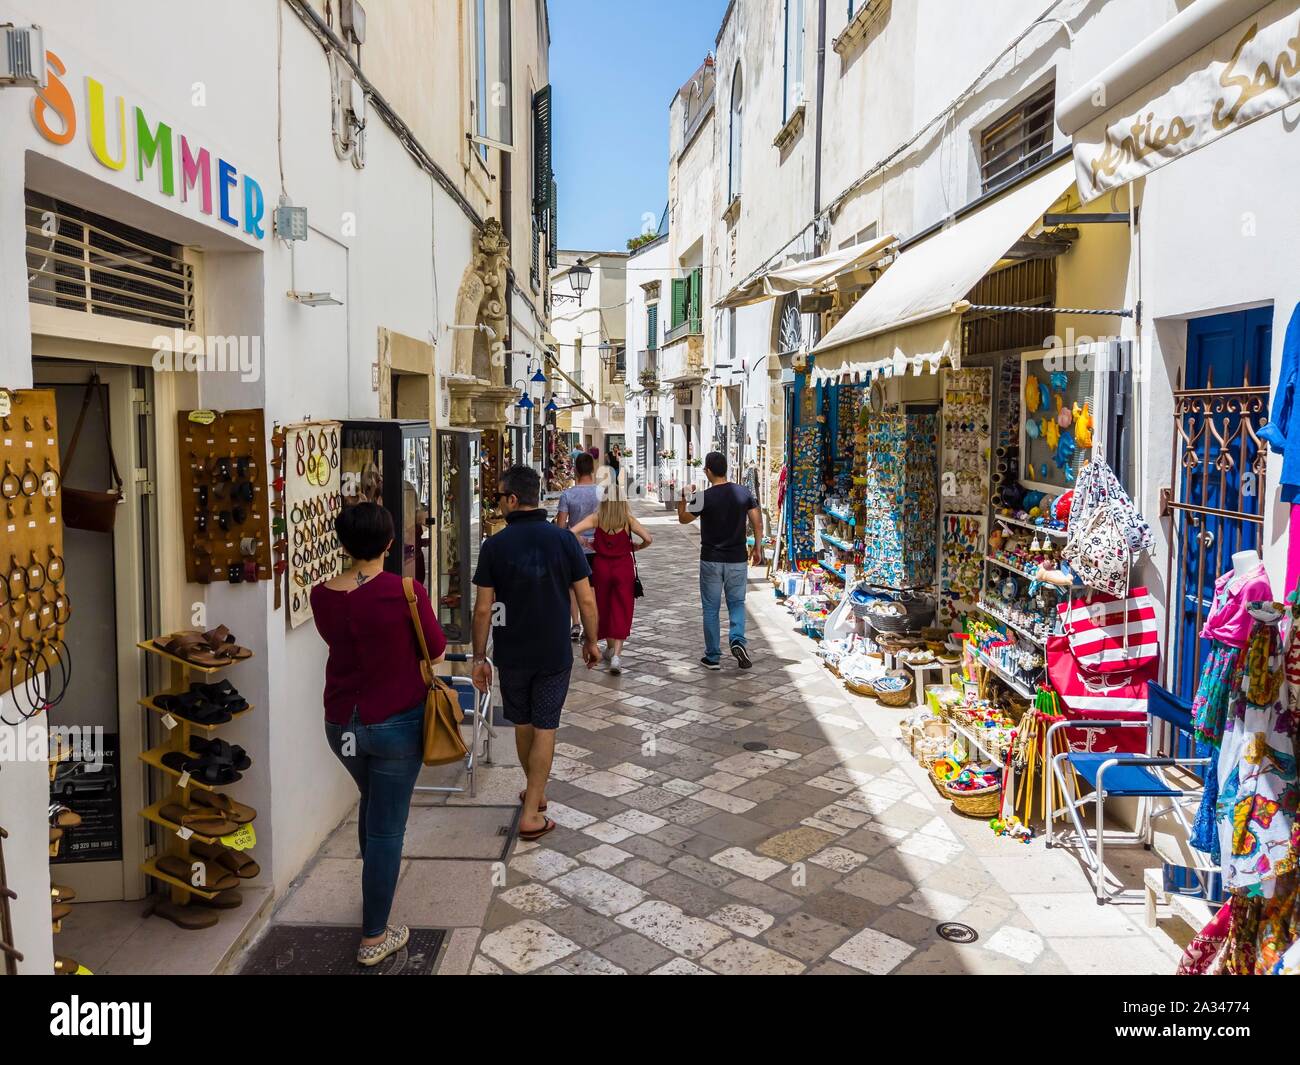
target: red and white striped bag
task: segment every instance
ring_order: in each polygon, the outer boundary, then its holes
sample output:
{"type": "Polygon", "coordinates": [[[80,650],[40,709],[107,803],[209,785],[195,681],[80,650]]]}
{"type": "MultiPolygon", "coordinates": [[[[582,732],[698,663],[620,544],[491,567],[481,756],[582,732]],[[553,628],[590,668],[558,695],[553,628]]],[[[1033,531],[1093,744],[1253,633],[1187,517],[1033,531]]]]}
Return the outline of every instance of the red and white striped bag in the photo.
{"type": "Polygon", "coordinates": [[[1093,674],[1106,674],[1128,672],[1160,659],[1155,602],[1146,587],[1135,587],[1124,600],[1097,590],[1092,593],[1090,600],[1071,598],[1057,606],[1064,632],[1068,638],[1071,651],[1082,668],[1093,674]]]}

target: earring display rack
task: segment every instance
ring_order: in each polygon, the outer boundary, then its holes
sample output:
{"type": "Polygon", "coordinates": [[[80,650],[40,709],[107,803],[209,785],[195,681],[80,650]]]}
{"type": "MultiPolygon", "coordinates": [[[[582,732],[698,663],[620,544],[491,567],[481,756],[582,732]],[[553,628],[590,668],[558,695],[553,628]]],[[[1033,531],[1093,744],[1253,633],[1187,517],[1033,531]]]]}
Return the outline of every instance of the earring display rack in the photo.
{"type": "Polygon", "coordinates": [[[941,383],[943,434],[940,494],[941,502],[941,594],[939,598],[939,620],[949,624],[957,614],[969,610],[978,599],[981,561],[984,556],[987,532],[986,513],[989,501],[989,465],[991,456],[993,371],[990,366],[943,370],[941,383]]]}
{"type": "Polygon", "coordinates": [[[341,423],[336,421],[311,421],[285,426],[285,489],[289,603],[289,620],[291,627],[296,628],[311,618],[310,592],[313,587],[338,575],[345,568],[347,557],[339,545],[333,524],[342,506],[340,463],[341,423]]]}
{"type": "Polygon", "coordinates": [[[263,411],[259,408],[227,411],[194,410],[178,412],[182,511],[182,525],[187,546],[186,571],[188,581],[207,584],[215,580],[237,583],[270,579],[272,575],[269,532],[270,500],[266,470],[263,411]]]}
{"type": "Polygon", "coordinates": [[[10,692],[18,714],[27,719],[60,702],[70,678],[71,663],[63,637],[72,607],[64,585],[62,503],[55,396],[51,390],[0,390],[0,556],[0,692],[10,692]]]}
{"type": "MultiPolygon", "coordinates": [[[[195,789],[210,792],[220,792],[233,784],[210,785],[190,777],[190,773],[165,763],[165,756],[177,752],[192,756],[191,741],[196,737],[211,738],[223,725],[201,725],[170,713],[155,702],[155,696],[140,700],[140,705],[162,716],[169,735],[164,744],[141,753],[139,759],[173,781],[169,794],[140,812],[140,816],[166,830],[166,841],[159,853],[141,866],[142,873],[169,886],[170,892],[166,903],[156,905],[153,912],[163,917],[198,900],[210,902],[223,893],[204,887],[212,881],[208,874],[209,861],[196,856],[191,850],[193,843],[227,845],[228,837],[210,837],[176,823],[163,815],[162,809],[174,805],[188,811],[198,809],[192,798],[195,789]],[[187,882],[159,867],[159,860],[167,856],[176,857],[191,869],[191,877],[187,882]]],[[[149,640],[136,644],[140,649],[165,661],[170,669],[170,683],[166,695],[180,695],[188,692],[196,678],[208,678],[230,666],[200,666],[170,653],[149,640]]],[[[250,706],[232,716],[233,721],[252,712],[256,707],[250,706]]],[[[205,925],[175,921],[181,928],[197,928],[205,925]]],[[[215,909],[207,926],[216,922],[215,909]]]]}

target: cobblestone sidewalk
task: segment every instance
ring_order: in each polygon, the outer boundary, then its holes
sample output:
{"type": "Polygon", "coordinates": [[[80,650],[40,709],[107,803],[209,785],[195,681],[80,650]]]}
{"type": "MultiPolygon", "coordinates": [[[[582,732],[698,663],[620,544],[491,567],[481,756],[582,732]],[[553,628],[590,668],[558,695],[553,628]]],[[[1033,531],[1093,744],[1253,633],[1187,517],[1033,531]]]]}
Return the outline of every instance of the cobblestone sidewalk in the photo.
{"type": "MultiPolygon", "coordinates": [[[[619,678],[576,665],[548,794],[549,814],[561,827],[535,844],[519,842],[510,854],[506,885],[494,893],[475,950],[460,963],[474,973],[612,974],[805,973],[1170,973],[1178,951],[1163,933],[1145,930],[1138,905],[1096,907],[1082,871],[1069,854],[995,838],[985,824],[951,813],[895,738],[900,712],[848,693],[820,666],[756,570],[749,586],[749,637],[755,668],[742,673],[728,657],[720,674],[703,670],[697,584],[698,535],[659,508],[641,509],[657,540],[639,559],[646,587],[619,678]],[[946,920],[969,924],[980,938],[961,946],[939,937],[935,927],[946,920]]],[[[502,794],[523,784],[516,768],[498,789],[502,794]]],[[[1140,883],[1140,864],[1134,864],[1128,880],[1140,883]]]]}

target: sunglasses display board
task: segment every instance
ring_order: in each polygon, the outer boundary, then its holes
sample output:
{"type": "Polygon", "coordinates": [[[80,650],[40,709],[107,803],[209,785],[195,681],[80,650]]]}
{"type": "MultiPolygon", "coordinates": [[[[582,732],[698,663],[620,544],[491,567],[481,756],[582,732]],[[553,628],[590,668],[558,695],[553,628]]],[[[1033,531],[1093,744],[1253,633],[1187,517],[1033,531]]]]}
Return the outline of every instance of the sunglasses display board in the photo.
{"type": "Polygon", "coordinates": [[[340,574],[348,561],[340,546],[334,528],[342,503],[341,483],[342,423],[335,421],[316,421],[285,426],[285,534],[287,539],[289,624],[295,628],[311,618],[310,592],[313,587],[340,574]]]}
{"type": "Polygon", "coordinates": [[[61,482],[54,392],[46,390],[0,390],[0,544],[0,691],[10,694],[0,713],[11,726],[19,722],[10,717],[28,718],[60,702],[71,674],[70,656],[65,641],[65,627],[72,613],[64,582],[63,529],[61,518],[61,482]]]}
{"type": "Polygon", "coordinates": [[[259,408],[227,411],[195,410],[178,412],[178,438],[182,520],[186,550],[186,574],[189,581],[206,584],[217,580],[238,583],[271,579],[272,573],[269,532],[271,511],[264,432],[264,412],[259,408]]]}

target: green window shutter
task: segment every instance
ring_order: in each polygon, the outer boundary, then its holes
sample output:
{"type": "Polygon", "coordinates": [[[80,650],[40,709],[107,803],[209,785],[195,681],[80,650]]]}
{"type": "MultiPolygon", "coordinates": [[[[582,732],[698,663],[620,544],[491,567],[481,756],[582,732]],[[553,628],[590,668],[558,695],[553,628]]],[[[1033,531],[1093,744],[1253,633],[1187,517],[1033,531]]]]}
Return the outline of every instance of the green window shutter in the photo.
{"type": "Polygon", "coordinates": [[[657,349],[658,322],[658,304],[654,304],[647,307],[647,333],[648,341],[647,345],[648,349],[652,351],[657,349]]]}
{"type": "Polygon", "coordinates": [[[693,332],[699,332],[702,316],[702,268],[696,268],[689,277],[690,288],[689,295],[690,317],[693,332]]]}
{"type": "Polygon", "coordinates": [[[559,243],[558,234],[557,199],[558,201],[557,185],[553,177],[550,182],[549,205],[549,215],[547,225],[549,250],[548,255],[549,266],[553,271],[558,265],[557,251],[559,243]]]}
{"type": "Polygon", "coordinates": [[[534,143],[533,204],[535,214],[544,214],[549,203],[553,170],[552,157],[552,124],[551,87],[547,85],[535,93],[533,99],[534,143]]]}
{"type": "Polygon", "coordinates": [[[671,328],[676,329],[685,319],[688,294],[688,278],[673,278],[672,285],[671,328]]]}

